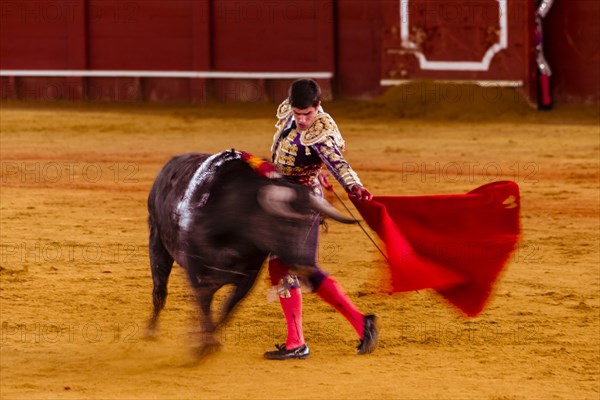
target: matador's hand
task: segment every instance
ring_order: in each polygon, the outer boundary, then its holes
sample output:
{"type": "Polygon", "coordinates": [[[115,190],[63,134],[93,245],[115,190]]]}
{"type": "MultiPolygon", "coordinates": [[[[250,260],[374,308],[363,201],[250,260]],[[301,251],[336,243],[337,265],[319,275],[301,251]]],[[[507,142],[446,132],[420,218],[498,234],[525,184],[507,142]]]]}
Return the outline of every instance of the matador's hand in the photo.
{"type": "Polygon", "coordinates": [[[364,187],[357,184],[353,184],[349,189],[349,196],[352,196],[357,198],[358,200],[363,201],[368,201],[372,200],[373,197],[371,193],[365,188],[364,187]]]}

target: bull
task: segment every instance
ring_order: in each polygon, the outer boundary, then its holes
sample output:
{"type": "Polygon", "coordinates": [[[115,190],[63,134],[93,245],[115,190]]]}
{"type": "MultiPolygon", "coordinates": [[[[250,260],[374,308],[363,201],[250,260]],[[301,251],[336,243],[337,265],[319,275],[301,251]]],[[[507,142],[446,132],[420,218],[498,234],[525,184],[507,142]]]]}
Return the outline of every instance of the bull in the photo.
{"type": "Polygon", "coordinates": [[[195,350],[198,357],[210,354],[220,346],[215,333],[225,323],[237,304],[244,298],[253,285],[266,258],[271,253],[278,256],[297,273],[308,272],[314,267],[314,255],[302,246],[317,212],[343,223],[353,223],[322,198],[314,196],[306,186],[290,183],[280,176],[260,174],[244,159],[247,153],[230,150],[213,155],[194,153],[177,156],[168,161],[159,173],[150,191],[148,199],[149,253],[153,285],[153,312],[148,324],[148,336],[156,336],[158,317],[167,299],[167,285],[174,260],[186,270],[199,310],[199,338],[195,350]],[[217,316],[213,317],[211,310],[215,293],[225,285],[234,285],[217,316]]]}

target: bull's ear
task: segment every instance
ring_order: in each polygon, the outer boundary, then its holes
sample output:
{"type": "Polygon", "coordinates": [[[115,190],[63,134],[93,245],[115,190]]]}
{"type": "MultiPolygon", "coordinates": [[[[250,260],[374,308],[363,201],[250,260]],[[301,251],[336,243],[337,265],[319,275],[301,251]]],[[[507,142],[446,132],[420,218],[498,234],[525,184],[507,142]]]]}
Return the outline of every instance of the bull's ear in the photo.
{"type": "Polygon", "coordinates": [[[298,213],[291,208],[290,204],[297,199],[298,195],[294,189],[284,186],[269,184],[259,189],[257,197],[257,201],[264,210],[270,214],[284,218],[297,219],[305,219],[311,216],[298,213]]]}

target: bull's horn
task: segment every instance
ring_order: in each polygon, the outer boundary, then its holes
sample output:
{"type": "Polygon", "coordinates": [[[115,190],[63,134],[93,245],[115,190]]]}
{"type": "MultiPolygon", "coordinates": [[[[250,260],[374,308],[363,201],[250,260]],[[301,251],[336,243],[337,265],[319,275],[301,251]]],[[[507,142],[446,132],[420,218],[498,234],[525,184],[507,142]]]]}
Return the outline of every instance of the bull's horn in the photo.
{"type": "Polygon", "coordinates": [[[257,199],[262,208],[269,213],[281,217],[295,219],[301,219],[309,217],[298,213],[290,207],[290,202],[296,200],[297,196],[296,192],[292,189],[287,187],[274,185],[266,185],[259,190],[257,199]]]}
{"type": "Polygon", "coordinates": [[[320,197],[309,195],[309,203],[312,209],[321,213],[339,222],[349,224],[356,223],[356,220],[347,218],[343,215],[327,201],[320,197]]]}

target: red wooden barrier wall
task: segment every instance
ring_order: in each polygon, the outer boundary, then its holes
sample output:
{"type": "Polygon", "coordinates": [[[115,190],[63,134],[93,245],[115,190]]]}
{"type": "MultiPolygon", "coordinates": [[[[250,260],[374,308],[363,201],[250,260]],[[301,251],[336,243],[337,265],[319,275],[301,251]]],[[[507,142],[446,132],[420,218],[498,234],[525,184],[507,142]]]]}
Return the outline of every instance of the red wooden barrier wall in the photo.
{"type": "MultiPolygon", "coordinates": [[[[2,0],[1,4],[0,70],[71,70],[170,71],[284,72],[297,72],[297,78],[315,72],[334,74],[334,33],[333,0],[291,1],[207,0],[50,0],[2,0]]],[[[127,101],[152,100],[203,101],[209,96],[226,101],[258,101],[270,98],[277,100],[285,97],[288,85],[295,78],[267,79],[218,79],[141,77],[1,77],[1,97],[33,98],[45,100],[76,99],[127,101]]],[[[331,88],[331,78],[319,80],[328,96],[331,88]]]]}
{"type": "MultiPolygon", "coordinates": [[[[412,37],[423,46],[422,52],[429,60],[477,60],[498,38],[498,15],[492,11],[498,0],[184,0],[0,0],[0,70],[75,70],[291,72],[301,75],[319,72],[330,74],[319,80],[327,92],[343,96],[360,97],[380,94],[385,89],[379,84],[382,78],[411,78],[512,80],[530,83],[535,72],[532,56],[531,18],[534,0],[508,0],[508,46],[495,54],[487,71],[440,71],[421,68],[414,52],[401,54],[400,9],[404,6],[408,12],[412,37]],[[465,9],[481,14],[459,14],[465,9]]],[[[32,98],[50,101],[60,99],[83,99],[113,101],[182,101],[201,102],[210,97],[228,101],[247,101],[278,100],[285,96],[287,87],[293,78],[251,77],[230,79],[203,77],[54,77],[4,76],[0,77],[0,98],[32,98]]],[[[587,0],[557,0],[545,21],[546,53],[554,72],[552,79],[558,101],[600,101],[599,64],[600,35],[597,22],[600,18],[600,2],[587,0]]]]}
{"type": "Polygon", "coordinates": [[[525,82],[529,80],[533,51],[535,47],[532,25],[535,8],[534,0],[470,0],[466,2],[459,2],[452,0],[405,0],[386,3],[384,13],[386,17],[385,26],[383,78],[391,80],[418,79],[489,80],[518,81],[525,82]]]}
{"type": "Polygon", "coordinates": [[[600,1],[594,0],[556,0],[544,22],[545,52],[553,72],[551,79],[555,98],[560,101],[574,103],[581,102],[600,103],[600,22],[600,1]]]}

